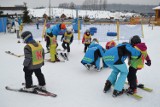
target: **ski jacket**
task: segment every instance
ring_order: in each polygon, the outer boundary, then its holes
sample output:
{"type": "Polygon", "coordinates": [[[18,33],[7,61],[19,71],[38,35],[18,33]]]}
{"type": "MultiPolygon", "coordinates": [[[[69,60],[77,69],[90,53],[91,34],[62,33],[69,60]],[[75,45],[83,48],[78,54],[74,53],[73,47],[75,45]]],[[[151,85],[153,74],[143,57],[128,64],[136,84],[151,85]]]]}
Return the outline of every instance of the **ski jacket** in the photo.
{"type": "Polygon", "coordinates": [[[23,65],[29,69],[32,69],[30,70],[41,68],[44,64],[44,50],[40,43],[38,43],[34,40],[31,41],[30,40],[24,48],[24,54],[25,58],[23,64],[23,65]]]}
{"type": "Polygon", "coordinates": [[[52,31],[52,35],[55,35],[57,37],[59,34],[61,30],[60,28],[60,24],[58,24],[54,25],[52,28],[51,26],[52,31]]]}
{"type": "Polygon", "coordinates": [[[144,60],[148,61],[149,59],[150,61],[149,55],[147,53],[147,45],[146,47],[145,43],[141,43],[137,44],[133,47],[135,48],[141,52],[141,57],[138,59],[136,59],[130,58],[130,63],[129,61],[130,65],[131,66],[136,69],[142,69],[144,66],[144,60]]]}
{"type": "Polygon", "coordinates": [[[46,34],[51,35],[52,35],[52,29],[51,28],[47,28],[46,30],[46,34]]]}
{"type": "Polygon", "coordinates": [[[106,51],[105,52],[103,55],[103,60],[106,65],[111,64],[109,65],[114,65],[123,64],[125,60],[127,57],[127,56],[131,56],[131,58],[135,59],[139,58],[141,54],[140,51],[134,48],[129,44],[120,44],[106,51]]]}
{"type": "Polygon", "coordinates": [[[83,64],[95,64],[97,68],[100,68],[100,57],[102,57],[104,52],[105,52],[105,51],[101,45],[92,43],[93,44],[89,44],[91,45],[89,46],[87,51],[86,52],[84,57],[81,62],[83,64]],[[99,59],[95,60],[95,52],[97,52],[98,58],[99,59]]]}

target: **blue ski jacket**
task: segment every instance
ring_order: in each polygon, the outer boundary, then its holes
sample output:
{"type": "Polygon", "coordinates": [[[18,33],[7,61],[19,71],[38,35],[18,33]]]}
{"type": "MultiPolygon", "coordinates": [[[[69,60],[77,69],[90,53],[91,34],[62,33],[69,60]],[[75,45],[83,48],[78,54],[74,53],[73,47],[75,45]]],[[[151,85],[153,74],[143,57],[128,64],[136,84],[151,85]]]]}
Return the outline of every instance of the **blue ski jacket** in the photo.
{"type": "Polygon", "coordinates": [[[103,55],[103,59],[104,63],[108,65],[108,64],[110,65],[114,65],[123,64],[125,60],[127,57],[128,56],[132,57],[133,58],[139,58],[141,55],[140,51],[134,48],[129,44],[128,43],[126,44],[120,44],[106,51],[105,52],[103,55]]]}

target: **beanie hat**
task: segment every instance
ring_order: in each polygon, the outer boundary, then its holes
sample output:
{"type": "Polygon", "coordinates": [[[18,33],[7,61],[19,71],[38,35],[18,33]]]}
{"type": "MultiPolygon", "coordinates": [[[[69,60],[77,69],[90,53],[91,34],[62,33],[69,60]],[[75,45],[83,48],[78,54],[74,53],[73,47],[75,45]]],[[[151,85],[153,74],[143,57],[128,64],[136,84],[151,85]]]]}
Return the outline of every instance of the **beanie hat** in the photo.
{"type": "Polygon", "coordinates": [[[97,38],[94,38],[92,41],[92,43],[98,43],[99,45],[99,40],[98,42],[97,38]]]}
{"type": "Polygon", "coordinates": [[[33,37],[31,32],[30,31],[26,31],[21,34],[21,38],[23,39],[25,43],[27,43],[32,40],[33,40],[33,37]]]}
{"type": "Polygon", "coordinates": [[[60,29],[66,29],[66,25],[63,23],[60,24],[60,29]]]}
{"type": "Polygon", "coordinates": [[[115,46],[116,46],[116,42],[113,40],[106,43],[106,49],[109,49],[115,46]]]}

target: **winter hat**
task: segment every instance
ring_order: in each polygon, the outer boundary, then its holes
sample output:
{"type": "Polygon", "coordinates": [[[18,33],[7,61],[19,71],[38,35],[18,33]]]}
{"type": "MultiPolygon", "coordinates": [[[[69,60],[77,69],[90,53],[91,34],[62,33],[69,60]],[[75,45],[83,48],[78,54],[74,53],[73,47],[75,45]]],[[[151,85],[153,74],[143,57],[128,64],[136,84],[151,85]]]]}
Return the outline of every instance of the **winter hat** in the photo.
{"type": "Polygon", "coordinates": [[[25,43],[27,43],[32,40],[33,40],[33,37],[31,32],[30,31],[26,31],[21,34],[21,38],[23,39],[25,43]]]}
{"type": "Polygon", "coordinates": [[[88,28],[85,32],[85,34],[89,36],[90,34],[90,30],[88,28]]]}
{"type": "Polygon", "coordinates": [[[72,33],[72,29],[71,28],[67,28],[66,30],[67,34],[71,34],[72,33]]]}
{"type": "Polygon", "coordinates": [[[66,25],[63,23],[60,24],[60,29],[66,29],[66,25]]]}
{"type": "Polygon", "coordinates": [[[92,43],[98,43],[99,45],[99,42],[97,38],[94,38],[92,41],[92,43]]]}
{"type": "Polygon", "coordinates": [[[133,36],[130,40],[130,44],[133,46],[136,44],[141,43],[141,40],[139,36],[137,35],[133,36]]]}
{"type": "Polygon", "coordinates": [[[116,46],[116,42],[113,40],[112,40],[106,43],[106,49],[109,49],[115,46],[116,46]]]}

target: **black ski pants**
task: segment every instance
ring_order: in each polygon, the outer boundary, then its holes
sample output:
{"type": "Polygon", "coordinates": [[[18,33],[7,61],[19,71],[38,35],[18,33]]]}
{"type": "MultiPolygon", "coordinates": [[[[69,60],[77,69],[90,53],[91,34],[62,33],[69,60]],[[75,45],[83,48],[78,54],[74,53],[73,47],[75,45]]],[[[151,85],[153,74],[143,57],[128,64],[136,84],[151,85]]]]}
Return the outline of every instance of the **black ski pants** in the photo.
{"type": "Polygon", "coordinates": [[[41,69],[41,68],[36,69],[32,70],[31,70],[26,67],[24,67],[23,70],[25,74],[25,78],[26,88],[31,88],[32,84],[33,86],[32,75],[34,71],[36,77],[37,77],[39,85],[42,86],[44,86],[46,84],[45,81],[44,75],[42,74],[41,69]]]}
{"type": "Polygon", "coordinates": [[[66,42],[63,42],[62,45],[63,48],[68,50],[66,51],[69,52],[70,52],[70,44],[66,42]]]}
{"type": "Polygon", "coordinates": [[[85,53],[90,44],[84,44],[84,51],[85,53]]]}
{"type": "Polygon", "coordinates": [[[130,66],[129,68],[129,72],[127,77],[128,81],[129,84],[131,89],[136,89],[137,87],[137,79],[136,72],[137,74],[137,69],[134,68],[130,66]]]}

